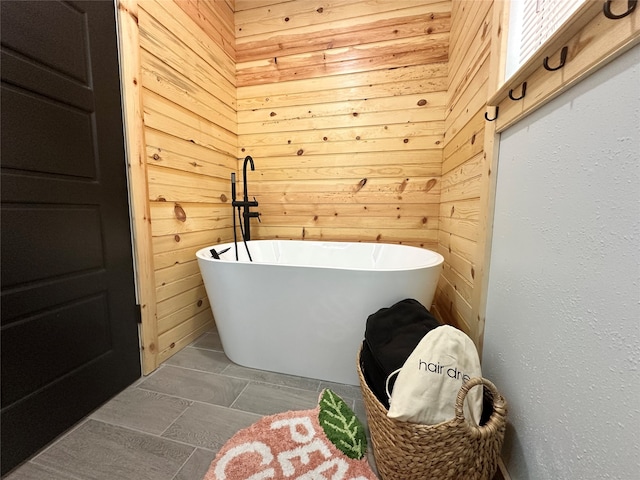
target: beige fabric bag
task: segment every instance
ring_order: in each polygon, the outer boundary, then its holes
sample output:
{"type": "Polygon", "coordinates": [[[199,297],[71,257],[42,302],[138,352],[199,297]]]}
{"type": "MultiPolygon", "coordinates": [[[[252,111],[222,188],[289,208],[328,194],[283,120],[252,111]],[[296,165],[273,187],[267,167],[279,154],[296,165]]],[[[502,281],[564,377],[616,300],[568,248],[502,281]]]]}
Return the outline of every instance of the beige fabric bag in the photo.
{"type": "MultiPolygon", "coordinates": [[[[455,405],[456,397],[463,383],[472,377],[482,377],[478,352],[472,340],[463,332],[449,325],[442,325],[432,330],[424,336],[399,371],[390,400],[390,406],[387,417],[403,421],[431,425],[450,420],[455,416],[455,405]]],[[[473,388],[467,395],[463,409],[465,418],[478,425],[482,413],[483,393],[481,388],[473,388]]],[[[387,384],[395,372],[388,377],[387,384]]]]}

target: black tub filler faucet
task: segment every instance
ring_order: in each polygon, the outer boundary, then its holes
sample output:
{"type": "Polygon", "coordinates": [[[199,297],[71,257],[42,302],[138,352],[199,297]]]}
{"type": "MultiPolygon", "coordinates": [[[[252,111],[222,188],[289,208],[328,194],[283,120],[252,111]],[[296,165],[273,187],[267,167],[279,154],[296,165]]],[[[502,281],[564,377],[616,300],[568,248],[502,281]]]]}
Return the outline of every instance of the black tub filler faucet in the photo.
{"type": "MultiPolygon", "coordinates": [[[[251,261],[251,256],[245,243],[251,239],[250,226],[250,218],[257,218],[260,222],[260,213],[251,211],[251,207],[257,207],[258,203],[254,196],[251,202],[248,197],[247,178],[247,163],[249,163],[252,171],[256,170],[252,156],[245,156],[243,167],[243,199],[240,201],[236,199],[236,192],[235,173],[231,173],[231,182],[232,204],[234,211],[233,220],[234,218],[234,243],[238,243],[235,237],[235,209],[237,208],[239,222],[243,240],[251,261]]],[[[237,246],[236,248],[236,260],[237,258],[237,246]]]]}

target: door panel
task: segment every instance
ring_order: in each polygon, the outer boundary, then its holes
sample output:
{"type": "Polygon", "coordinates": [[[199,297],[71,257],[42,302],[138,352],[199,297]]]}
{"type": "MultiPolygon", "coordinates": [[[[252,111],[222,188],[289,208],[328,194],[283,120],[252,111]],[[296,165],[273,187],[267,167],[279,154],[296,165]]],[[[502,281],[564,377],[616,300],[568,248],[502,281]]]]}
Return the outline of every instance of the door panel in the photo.
{"type": "Polygon", "coordinates": [[[50,68],[55,72],[71,78],[85,85],[89,84],[90,72],[88,63],[88,24],[89,20],[84,7],[73,6],[62,2],[50,2],[42,1],[24,2],[14,1],[2,6],[2,15],[11,19],[2,23],[2,42],[4,46],[39,65],[50,68]]]}
{"type": "Polygon", "coordinates": [[[88,179],[95,179],[96,171],[94,152],[95,140],[93,134],[93,117],[92,112],[69,106],[64,103],[19,89],[2,86],[2,107],[14,112],[20,112],[21,122],[7,122],[5,135],[6,139],[3,143],[3,166],[17,168],[26,171],[64,175],[72,178],[81,177],[88,179]],[[65,140],[74,137],[72,143],[65,140]]]}
{"type": "Polygon", "coordinates": [[[1,365],[2,475],[141,376],[126,178],[114,3],[107,2],[0,1],[1,36],[1,193],[1,365]]]}
{"type": "Polygon", "coordinates": [[[2,211],[3,234],[2,257],[2,286],[6,288],[19,284],[47,279],[95,269],[104,269],[100,211],[96,206],[33,204],[4,204],[2,211]]]}

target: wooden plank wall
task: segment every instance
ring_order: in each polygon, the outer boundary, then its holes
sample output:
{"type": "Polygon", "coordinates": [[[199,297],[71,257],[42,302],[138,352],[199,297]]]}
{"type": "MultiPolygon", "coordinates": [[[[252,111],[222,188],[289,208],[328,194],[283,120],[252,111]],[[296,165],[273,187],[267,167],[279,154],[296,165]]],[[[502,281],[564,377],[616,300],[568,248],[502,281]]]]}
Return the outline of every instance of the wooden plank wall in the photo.
{"type": "Polygon", "coordinates": [[[233,239],[229,189],[230,174],[237,168],[237,136],[233,1],[199,2],[195,0],[140,0],[138,16],[144,121],[144,134],[146,142],[147,178],[151,220],[153,261],[157,303],[157,365],[211,327],[213,318],[194,254],[199,248],[233,239]]]}
{"type": "Polygon", "coordinates": [[[327,0],[322,2],[269,0],[236,0],[235,21],[239,160],[250,154],[255,160],[256,171],[249,173],[249,195],[257,197],[262,223],[252,222],[252,238],[316,239],[402,243],[436,249],[438,242],[438,224],[446,108],[451,1],[429,0],[383,0],[375,2],[356,0],[327,0]]]}
{"type": "Polygon", "coordinates": [[[493,6],[493,1],[454,0],[452,6],[452,19],[449,68],[446,107],[444,153],[442,167],[442,185],[438,242],[438,250],[445,258],[445,264],[436,295],[435,304],[437,315],[448,323],[458,326],[466,332],[481,346],[484,327],[484,317],[478,310],[478,289],[481,284],[476,273],[483,270],[484,253],[482,217],[487,213],[482,211],[484,203],[481,199],[483,176],[487,174],[485,144],[485,107],[488,95],[487,86],[489,75],[493,6]]]}
{"type": "Polygon", "coordinates": [[[319,239],[402,243],[436,249],[445,256],[445,263],[435,299],[436,314],[445,322],[460,326],[480,344],[484,326],[473,298],[478,294],[476,271],[483,261],[480,247],[485,118],[493,1],[388,0],[368,3],[357,0],[327,0],[320,6],[304,0],[172,0],[140,0],[139,7],[140,54],[154,271],[157,301],[158,364],[212,325],[212,315],[194,256],[196,249],[232,239],[229,174],[240,170],[245,154],[254,157],[257,171],[249,173],[249,195],[258,198],[262,223],[253,222],[253,238],[319,239]]]}

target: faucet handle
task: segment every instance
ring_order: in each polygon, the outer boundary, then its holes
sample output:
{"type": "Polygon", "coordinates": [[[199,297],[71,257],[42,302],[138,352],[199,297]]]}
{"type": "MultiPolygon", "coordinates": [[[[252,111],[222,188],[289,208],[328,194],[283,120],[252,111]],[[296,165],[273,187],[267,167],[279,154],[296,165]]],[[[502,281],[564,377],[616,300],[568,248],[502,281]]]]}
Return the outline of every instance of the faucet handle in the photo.
{"type": "MultiPolygon", "coordinates": [[[[261,219],[260,216],[261,216],[260,212],[255,212],[256,216],[257,219],[259,223],[261,223],[261,219]]],[[[256,206],[258,206],[258,202],[254,195],[253,199],[255,203],[256,206]]]]}

